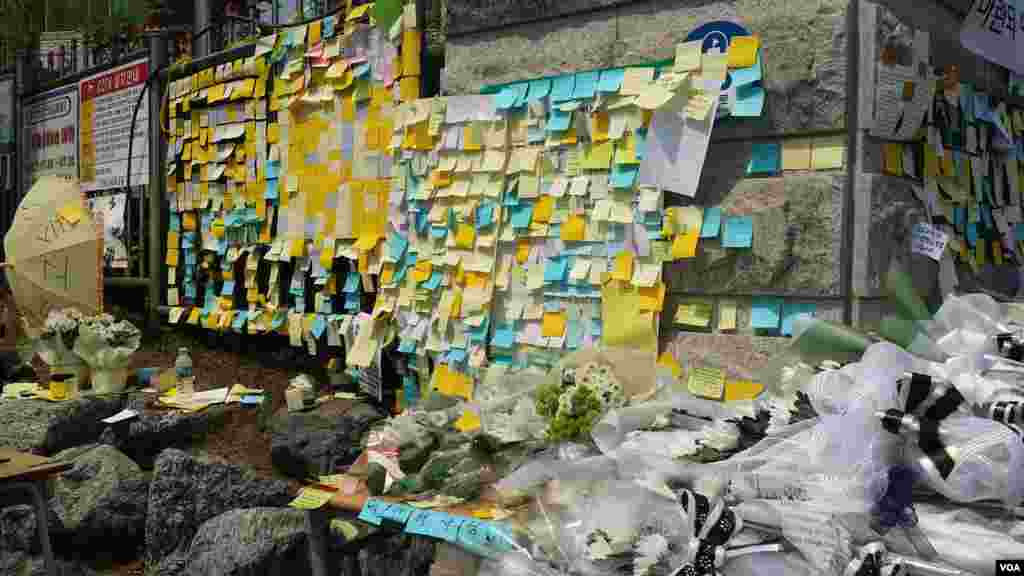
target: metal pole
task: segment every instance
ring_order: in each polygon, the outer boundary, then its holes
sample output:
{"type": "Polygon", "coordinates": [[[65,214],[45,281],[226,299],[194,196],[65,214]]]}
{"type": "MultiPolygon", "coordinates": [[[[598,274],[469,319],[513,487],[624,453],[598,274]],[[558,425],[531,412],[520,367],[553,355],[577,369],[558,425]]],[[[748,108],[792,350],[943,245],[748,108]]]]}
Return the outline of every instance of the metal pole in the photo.
{"type": "Polygon", "coordinates": [[[198,59],[209,54],[210,38],[210,32],[203,33],[201,37],[196,36],[205,30],[210,24],[211,11],[209,0],[194,0],[194,16],[193,39],[193,58],[198,59]]]}
{"type": "MultiPolygon", "coordinates": [[[[163,92],[162,83],[159,77],[149,85],[149,183],[146,187],[149,211],[147,247],[149,284],[148,288],[149,304],[147,312],[149,327],[155,331],[159,329],[160,321],[158,307],[161,303],[161,289],[164,269],[161,265],[163,249],[164,207],[163,197],[165,188],[165,175],[163,169],[163,138],[160,111],[163,92]]],[[[157,31],[149,36],[149,60],[150,74],[155,75],[168,64],[167,40],[161,31],[157,31]]]]}

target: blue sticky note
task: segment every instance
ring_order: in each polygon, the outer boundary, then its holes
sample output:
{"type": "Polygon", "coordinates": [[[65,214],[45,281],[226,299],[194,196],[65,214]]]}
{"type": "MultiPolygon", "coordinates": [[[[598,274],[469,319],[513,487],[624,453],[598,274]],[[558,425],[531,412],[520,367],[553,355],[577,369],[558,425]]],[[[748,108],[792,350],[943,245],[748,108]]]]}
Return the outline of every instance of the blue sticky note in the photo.
{"type": "Polygon", "coordinates": [[[552,103],[558,103],[572,100],[575,86],[575,75],[570,74],[557,77],[553,81],[552,90],[550,95],[552,103]]]}
{"type": "Polygon", "coordinates": [[[489,202],[483,202],[476,209],[476,226],[477,230],[486,228],[490,226],[494,223],[494,204],[489,202]]]}
{"type": "Polygon", "coordinates": [[[762,297],[753,299],[751,311],[751,325],[753,329],[770,330],[778,330],[780,322],[780,311],[782,303],[781,299],[777,298],[772,298],[762,297]]]}
{"type": "Polygon", "coordinates": [[[398,350],[399,353],[408,354],[414,354],[416,350],[417,346],[417,342],[412,340],[401,340],[398,350]]]}
{"type": "Polygon", "coordinates": [[[813,303],[797,303],[792,302],[784,304],[784,315],[782,321],[782,325],[781,332],[783,336],[792,336],[793,326],[793,321],[798,315],[805,314],[814,315],[816,312],[816,305],[813,303]]]}
{"type": "Polygon", "coordinates": [[[434,537],[437,530],[433,526],[440,523],[440,514],[431,510],[418,510],[412,513],[406,524],[405,532],[409,534],[428,536],[434,537]]]}
{"type": "Polygon", "coordinates": [[[448,353],[448,358],[450,363],[461,364],[465,362],[467,358],[467,350],[460,348],[451,348],[448,353]]]}
{"type": "Polygon", "coordinates": [[[602,321],[598,319],[591,319],[591,333],[593,337],[600,337],[602,333],[602,321]]]}
{"type": "Polygon", "coordinates": [[[244,314],[237,314],[234,319],[231,327],[235,330],[241,330],[244,323],[245,323],[247,316],[244,314]]]}
{"type": "Polygon", "coordinates": [[[635,150],[634,150],[637,160],[643,160],[646,154],[647,142],[647,129],[639,129],[634,132],[635,142],[635,150]]]}
{"type": "Polygon", "coordinates": [[[345,284],[342,291],[347,294],[359,293],[361,281],[360,275],[356,272],[349,272],[346,278],[345,284]]]}
{"type": "Polygon", "coordinates": [[[974,96],[974,114],[976,119],[981,121],[990,122],[992,121],[992,112],[990,108],[988,95],[984,93],[976,93],[974,96]]]}
{"type": "Polygon", "coordinates": [[[328,16],[323,19],[322,30],[322,37],[327,39],[332,38],[335,34],[335,18],[337,17],[333,16],[328,16]]]}
{"type": "Polygon", "coordinates": [[[393,260],[398,261],[402,259],[409,245],[408,241],[402,236],[393,232],[389,234],[388,248],[389,246],[389,255],[393,260]]]}
{"type": "Polygon", "coordinates": [[[954,226],[957,231],[963,231],[967,220],[967,208],[963,206],[954,206],[954,226]]]}
{"type": "Polygon", "coordinates": [[[356,78],[360,78],[368,74],[370,70],[369,64],[362,64],[358,66],[353,70],[353,76],[356,78]]]}
{"type": "Polygon", "coordinates": [[[492,341],[493,346],[506,349],[513,348],[515,344],[515,332],[514,328],[499,328],[501,329],[496,329],[492,341]]]}
{"type": "Polygon", "coordinates": [[[441,239],[446,237],[448,233],[448,228],[445,226],[431,226],[431,237],[437,239],[441,239]]]}
{"type": "Polygon", "coordinates": [[[279,161],[268,161],[266,167],[265,178],[270,179],[275,179],[279,178],[280,168],[281,165],[279,161]]]}
{"type": "Polygon", "coordinates": [[[751,217],[747,216],[743,217],[731,217],[726,220],[724,231],[723,247],[728,248],[750,248],[752,245],[753,222],[751,217]]]}
{"type": "Polygon", "coordinates": [[[985,229],[989,230],[993,230],[995,228],[990,205],[982,204],[979,210],[981,214],[985,229]]]}
{"type": "Polygon", "coordinates": [[[528,228],[532,219],[533,205],[532,203],[521,203],[511,208],[511,216],[510,220],[513,228],[528,228]]]}
{"type": "Polygon", "coordinates": [[[613,188],[622,189],[631,188],[635,181],[639,171],[639,165],[631,165],[615,164],[611,173],[610,184],[613,188]]]}
{"type": "Polygon", "coordinates": [[[721,226],[721,209],[719,206],[711,207],[705,209],[703,215],[703,219],[700,238],[718,238],[721,226]]]}
{"type": "Polygon", "coordinates": [[[544,281],[547,283],[559,283],[565,280],[568,270],[569,258],[555,258],[550,260],[545,264],[544,281]]]}
{"type": "Polygon", "coordinates": [[[326,328],[326,323],[324,319],[323,315],[318,314],[311,329],[312,332],[315,338],[320,338],[325,330],[326,328]]]}
{"type": "Polygon", "coordinates": [[[233,281],[224,281],[222,288],[221,295],[226,296],[232,296],[234,292],[235,282],[233,281]]]}
{"type": "Polygon", "coordinates": [[[344,310],[351,312],[359,311],[361,307],[361,299],[359,294],[345,294],[344,310]]]}
{"type": "Polygon", "coordinates": [[[966,239],[968,246],[972,247],[976,244],[978,237],[978,223],[969,223],[966,228],[966,239]]]}
{"type": "Polygon", "coordinates": [[[578,346],[582,338],[582,334],[579,320],[571,320],[567,322],[566,331],[566,346],[570,349],[576,349],[578,346]]]}
{"type": "MultiPolygon", "coordinates": [[[[411,375],[405,375],[403,378],[403,386],[405,401],[407,406],[414,406],[419,403],[420,395],[420,387],[415,376],[411,375]]],[[[415,342],[413,346],[415,349],[415,342]]]]}
{"type": "Polygon", "coordinates": [[[758,142],[753,144],[751,152],[751,157],[747,169],[747,174],[775,174],[779,172],[780,168],[780,144],[777,142],[758,142]]]}
{"type": "Polygon", "coordinates": [[[266,180],[266,185],[264,195],[264,199],[269,200],[275,200],[279,198],[278,191],[278,179],[273,179],[269,180],[266,180]]]}
{"type": "Polygon", "coordinates": [[[433,291],[439,287],[443,278],[443,274],[438,270],[434,269],[431,274],[430,278],[423,282],[420,287],[424,289],[433,291]]]}
{"type": "Polygon", "coordinates": [[[599,80],[599,72],[592,71],[577,73],[575,76],[575,85],[573,95],[573,99],[585,99],[594,98],[599,80]]]}
{"type": "Polygon", "coordinates": [[[1024,241],[1024,223],[1019,223],[1015,225],[1014,230],[1015,241],[1020,242],[1024,241]]]}
{"type": "Polygon", "coordinates": [[[386,507],[377,515],[382,519],[404,525],[412,514],[416,509],[408,505],[397,503],[386,503],[386,507]]]}
{"type": "Polygon", "coordinates": [[[379,526],[382,524],[383,518],[381,517],[381,513],[389,503],[373,499],[368,499],[365,504],[358,517],[358,519],[367,523],[379,526]]]}
{"type": "Polygon", "coordinates": [[[499,110],[506,110],[511,108],[515,105],[519,95],[519,91],[513,86],[505,86],[494,99],[495,108],[499,110]]]}
{"type": "Polygon", "coordinates": [[[754,66],[748,67],[749,68],[735,69],[728,72],[732,80],[732,84],[737,87],[744,87],[759,81],[762,79],[762,67],[761,62],[760,51],[759,49],[754,66]]]}
{"type": "Polygon", "coordinates": [[[619,91],[624,79],[624,69],[618,68],[619,69],[606,70],[601,72],[598,88],[599,92],[610,93],[615,93],[619,91]]]}
{"type": "Polygon", "coordinates": [[[764,89],[760,85],[752,84],[737,89],[737,98],[732,110],[732,117],[760,117],[763,112],[765,97],[764,89]]]}
{"type": "Polygon", "coordinates": [[[567,130],[569,128],[573,114],[570,112],[562,111],[558,109],[552,109],[546,125],[546,130],[549,132],[558,132],[567,130]]]}
{"type": "Polygon", "coordinates": [[[535,101],[540,100],[548,96],[551,90],[551,81],[546,79],[541,80],[534,80],[529,82],[528,95],[528,101],[535,101]]]}
{"type": "Polygon", "coordinates": [[[271,322],[271,328],[275,330],[281,327],[284,323],[287,317],[284,311],[279,310],[275,312],[275,313],[271,322]]]}
{"type": "Polygon", "coordinates": [[[179,215],[172,213],[169,220],[169,229],[172,231],[180,231],[180,221],[181,219],[179,215]]]}
{"type": "Polygon", "coordinates": [[[435,532],[435,536],[445,540],[445,541],[453,543],[457,542],[459,530],[467,518],[459,516],[455,516],[447,514],[443,514],[441,518],[436,522],[435,526],[439,526],[439,531],[435,532]]]}

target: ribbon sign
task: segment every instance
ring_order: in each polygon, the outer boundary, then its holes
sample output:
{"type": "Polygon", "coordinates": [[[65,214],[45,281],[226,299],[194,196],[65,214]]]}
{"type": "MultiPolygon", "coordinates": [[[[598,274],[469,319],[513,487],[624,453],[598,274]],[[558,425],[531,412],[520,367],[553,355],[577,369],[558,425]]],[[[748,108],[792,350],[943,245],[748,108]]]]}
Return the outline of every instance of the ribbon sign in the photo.
{"type": "Polygon", "coordinates": [[[940,438],[939,427],[941,421],[957,411],[965,400],[961,393],[950,384],[940,381],[935,381],[929,376],[915,373],[910,376],[908,383],[906,379],[899,381],[899,386],[909,385],[906,394],[905,411],[889,410],[881,415],[882,425],[888,431],[894,434],[899,434],[907,432],[916,433],[919,447],[941,478],[946,480],[955,467],[955,461],[940,438]]]}
{"type": "Polygon", "coordinates": [[[961,28],[961,45],[985,59],[1004,67],[1018,74],[1024,74],[1024,4],[1019,0],[975,0],[961,28]]]}
{"type": "Polygon", "coordinates": [[[733,511],[727,508],[720,499],[712,507],[707,497],[685,489],[680,496],[680,503],[684,513],[684,520],[689,528],[691,536],[687,545],[687,561],[672,573],[672,576],[704,576],[713,575],[726,561],[728,552],[726,546],[733,536],[742,529],[742,519],[733,511]]]}

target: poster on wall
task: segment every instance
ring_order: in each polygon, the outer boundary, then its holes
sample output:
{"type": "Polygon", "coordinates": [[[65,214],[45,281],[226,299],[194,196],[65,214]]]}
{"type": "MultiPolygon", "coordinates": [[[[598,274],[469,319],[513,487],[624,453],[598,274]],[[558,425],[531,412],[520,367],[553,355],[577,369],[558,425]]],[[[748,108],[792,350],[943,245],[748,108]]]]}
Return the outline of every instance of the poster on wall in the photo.
{"type": "Polygon", "coordinates": [[[1018,74],[1024,74],[1024,7],[1024,3],[1020,0],[975,0],[964,21],[960,37],[962,46],[987,60],[1018,74]]]}
{"type": "Polygon", "coordinates": [[[77,84],[42,94],[27,101],[24,106],[22,116],[23,132],[28,140],[25,150],[26,156],[23,162],[26,190],[42,176],[55,176],[69,178],[78,178],[77,158],[78,154],[77,136],[78,128],[78,103],[77,84]]]}
{"type": "Polygon", "coordinates": [[[80,176],[82,190],[88,192],[122,187],[126,184],[130,140],[134,138],[131,151],[131,185],[148,184],[148,104],[144,96],[136,116],[134,135],[130,135],[134,108],[145,85],[149,69],[148,60],[140,60],[82,80],[79,85],[80,103],[80,176]]]}
{"type": "Polygon", "coordinates": [[[103,222],[104,234],[104,251],[103,260],[105,268],[119,270],[127,269],[129,261],[126,240],[127,232],[125,222],[127,199],[127,193],[116,193],[108,195],[92,197],[88,201],[89,207],[97,222],[103,222]]]}

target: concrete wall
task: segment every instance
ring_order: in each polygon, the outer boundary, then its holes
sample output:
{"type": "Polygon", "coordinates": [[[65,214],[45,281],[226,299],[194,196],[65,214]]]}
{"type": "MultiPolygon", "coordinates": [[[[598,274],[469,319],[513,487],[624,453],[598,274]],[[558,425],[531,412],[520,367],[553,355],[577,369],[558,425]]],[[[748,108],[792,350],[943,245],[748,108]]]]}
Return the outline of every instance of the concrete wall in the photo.
{"type": "MultiPolygon", "coordinates": [[[[716,241],[702,241],[698,259],[666,265],[665,276],[670,293],[662,318],[662,343],[686,363],[693,361],[727,368],[732,377],[753,378],[758,368],[789,343],[789,339],[754,337],[749,325],[750,297],[766,294],[781,296],[788,302],[815,302],[820,316],[842,321],[844,317],[843,264],[843,229],[849,177],[846,170],[784,174],[785,178],[750,178],[744,173],[755,141],[785,141],[812,135],[846,135],[848,123],[850,0],[659,0],[637,1],[613,0],[449,0],[449,36],[446,55],[446,80],[449,93],[475,92],[485,85],[582,70],[637,64],[674,57],[674,47],[699,25],[716,20],[733,20],[762,38],[762,56],[767,94],[765,114],[759,119],[725,120],[716,125],[695,204],[702,206],[720,205],[733,213],[753,215],[755,224],[753,250],[744,256],[719,248],[716,241]],[[678,330],[672,321],[678,302],[696,296],[716,303],[716,319],[719,302],[729,300],[739,303],[738,328],[735,334],[699,333],[678,330]]],[[[683,198],[669,197],[665,203],[684,203],[683,198]]]]}

